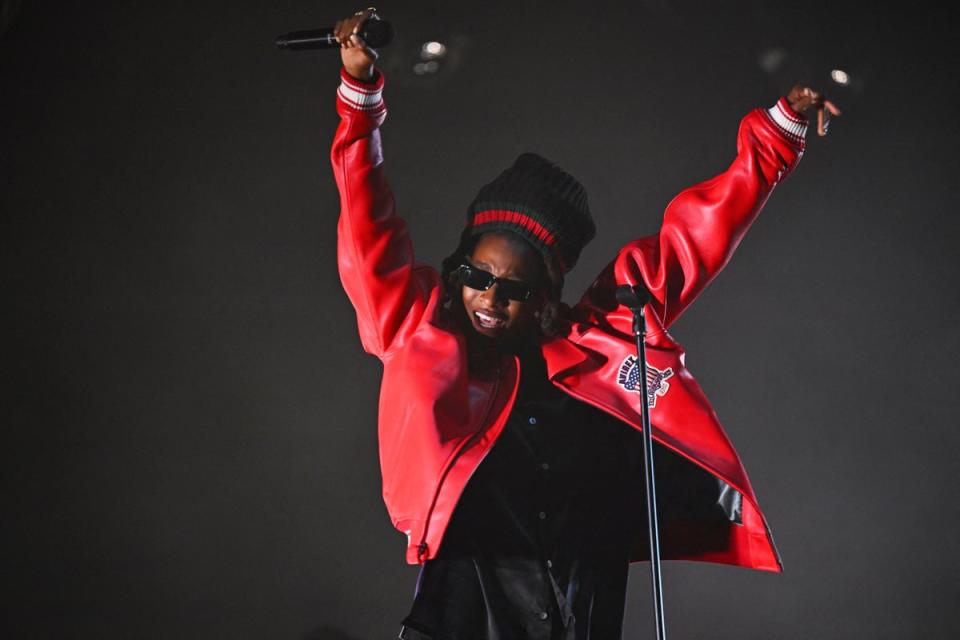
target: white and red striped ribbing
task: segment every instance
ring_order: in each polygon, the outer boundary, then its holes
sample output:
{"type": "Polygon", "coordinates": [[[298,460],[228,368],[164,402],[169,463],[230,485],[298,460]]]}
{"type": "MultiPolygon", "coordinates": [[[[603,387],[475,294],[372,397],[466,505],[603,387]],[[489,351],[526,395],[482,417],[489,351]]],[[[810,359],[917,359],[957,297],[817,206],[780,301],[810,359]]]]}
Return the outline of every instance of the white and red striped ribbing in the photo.
{"type": "Polygon", "coordinates": [[[379,71],[375,72],[375,82],[365,83],[355,79],[347,73],[345,69],[341,68],[341,83],[338,89],[338,98],[352,108],[368,112],[378,112],[385,108],[382,96],[382,91],[384,83],[384,77],[379,71]]]}
{"type": "Polygon", "coordinates": [[[771,120],[780,131],[792,141],[800,145],[804,144],[808,123],[807,119],[793,110],[784,96],[777,103],[766,111],[771,120]]]}

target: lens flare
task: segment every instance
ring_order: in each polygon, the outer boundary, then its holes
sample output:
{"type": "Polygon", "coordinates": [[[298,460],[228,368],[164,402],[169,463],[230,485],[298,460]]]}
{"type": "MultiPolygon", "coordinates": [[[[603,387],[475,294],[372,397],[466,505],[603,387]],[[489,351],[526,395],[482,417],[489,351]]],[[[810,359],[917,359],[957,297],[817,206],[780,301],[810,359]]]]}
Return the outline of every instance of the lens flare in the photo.
{"type": "Polygon", "coordinates": [[[423,60],[430,60],[442,57],[446,54],[446,46],[438,41],[428,41],[422,45],[420,55],[423,60]]]}
{"type": "Polygon", "coordinates": [[[839,69],[833,69],[830,74],[832,80],[836,83],[840,85],[845,86],[850,83],[850,78],[848,74],[844,71],[839,69]]]}

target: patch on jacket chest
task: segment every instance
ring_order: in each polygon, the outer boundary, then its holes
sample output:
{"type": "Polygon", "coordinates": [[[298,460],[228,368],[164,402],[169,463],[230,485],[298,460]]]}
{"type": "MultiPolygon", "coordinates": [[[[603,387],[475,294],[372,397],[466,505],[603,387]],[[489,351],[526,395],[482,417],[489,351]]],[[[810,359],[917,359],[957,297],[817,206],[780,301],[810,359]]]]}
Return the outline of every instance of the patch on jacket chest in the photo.
{"type": "MultiPolygon", "coordinates": [[[[657,398],[665,395],[669,389],[670,385],[666,380],[673,376],[673,370],[669,367],[663,370],[658,369],[647,363],[647,403],[649,408],[655,408],[657,398]]],[[[629,355],[624,360],[620,367],[618,374],[618,382],[626,391],[636,392],[638,388],[640,373],[639,361],[635,355],[629,355]]]]}

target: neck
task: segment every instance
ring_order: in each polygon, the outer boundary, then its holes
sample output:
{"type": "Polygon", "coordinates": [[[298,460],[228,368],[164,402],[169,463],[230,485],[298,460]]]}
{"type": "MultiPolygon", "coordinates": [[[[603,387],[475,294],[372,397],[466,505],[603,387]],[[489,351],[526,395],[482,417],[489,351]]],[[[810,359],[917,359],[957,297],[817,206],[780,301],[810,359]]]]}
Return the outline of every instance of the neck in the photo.
{"type": "Polygon", "coordinates": [[[466,333],[469,360],[471,369],[489,371],[494,371],[498,369],[501,358],[505,355],[517,355],[523,362],[540,357],[540,337],[538,332],[530,331],[516,337],[508,339],[493,339],[471,330],[466,333]]]}

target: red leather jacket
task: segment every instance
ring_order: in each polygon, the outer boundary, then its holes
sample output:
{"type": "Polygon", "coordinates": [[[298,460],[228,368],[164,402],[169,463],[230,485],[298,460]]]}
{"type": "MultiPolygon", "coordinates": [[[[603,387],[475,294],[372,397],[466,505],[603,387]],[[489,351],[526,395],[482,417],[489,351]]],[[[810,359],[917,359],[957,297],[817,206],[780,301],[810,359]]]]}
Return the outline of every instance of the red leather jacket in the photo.
{"type": "MultiPolygon", "coordinates": [[[[499,379],[484,379],[468,373],[465,337],[444,304],[444,291],[438,270],[415,260],[405,221],[398,216],[385,174],[379,129],[387,113],[382,98],[383,76],[363,85],[343,72],[336,105],[341,121],[333,141],[331,158],[342,207],[338,225],[338,264],[341,281],[356,311],[362,347],[384,363],[379,405],[379,447],[384,499],[394,526],[408,537],[407,561],[413,565],[435,557],[452,514],[465,485],[501,433],[514,401],[520,373],[517,359],[505,355],[499,379]]],[[[614,302],[615,286],[642,282],[653,296],[646,308],[648,364],[653,368],[648,393],[653,439],[713,474],[742,494],[741,524],[731,523],[727,548],[696,555],[672,554],[664,543],[664,557],[719,562],[772,571],[780,570],[779,559],[746,473],[707,398],[684,365],[684,350],[666,331],[724,266],[777,183],[794,167],[802,154],[806,122],[781,99],[773,108],[752,110],[740,123],[735,161],[721,175],[684,190],[667,205],[660,233],[626,243],[570,312],[570,333],[541,343],[549,378],[559,389],[616,417],[635,428],[642,428],[636,377],[629,379],[635,352],[630,311],[614,302]]]]}

